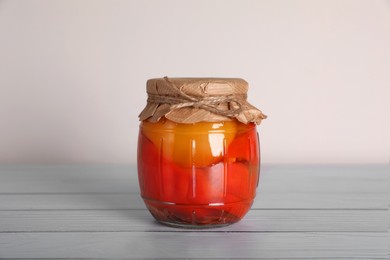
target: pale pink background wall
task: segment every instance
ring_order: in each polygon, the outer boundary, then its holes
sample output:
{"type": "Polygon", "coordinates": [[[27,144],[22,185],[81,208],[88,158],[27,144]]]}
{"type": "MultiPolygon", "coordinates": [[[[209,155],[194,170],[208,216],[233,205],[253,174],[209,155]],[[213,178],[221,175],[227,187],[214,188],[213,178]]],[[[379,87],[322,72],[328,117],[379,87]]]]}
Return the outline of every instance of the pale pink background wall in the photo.
{"type": "Polygon", "coordinates": [[[50,1],[0,1],[0,163],[135,163],[138,126],[137,116],[145,104],[145,82],[149,77],[180,76],[243,77],[251,84],[249,100],[270,116],[260,127],[264,163],[389,163],[390,71],[390,1],[237,1],[50,1]]]}

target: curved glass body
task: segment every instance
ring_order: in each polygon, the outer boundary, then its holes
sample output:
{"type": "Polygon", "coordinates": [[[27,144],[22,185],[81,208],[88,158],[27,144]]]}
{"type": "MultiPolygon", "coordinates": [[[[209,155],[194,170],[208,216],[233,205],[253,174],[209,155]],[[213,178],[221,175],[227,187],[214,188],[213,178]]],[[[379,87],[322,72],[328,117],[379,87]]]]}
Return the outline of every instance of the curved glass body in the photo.
{"type": "Polygon", "coordinates": [[[227,225],[239,221],[248,211],[252,205],[258,183],[260,163],[259,142],[255,124],[251,123],[246,125],[235,120],[215,123],[203,122],[192,124],[180,124],[163,118],[157,123],[141,121],[138,145],[138,173],[141,195],[147,207],[156,220],[164,224],[181,227],[197,228],[227,225]]]}

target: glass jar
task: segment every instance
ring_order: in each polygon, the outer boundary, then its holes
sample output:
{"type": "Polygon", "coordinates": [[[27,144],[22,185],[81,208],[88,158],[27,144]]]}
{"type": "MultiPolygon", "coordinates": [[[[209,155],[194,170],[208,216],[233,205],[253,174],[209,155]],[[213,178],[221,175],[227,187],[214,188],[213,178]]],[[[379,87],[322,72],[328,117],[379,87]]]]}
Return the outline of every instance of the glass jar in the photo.
{"type": "MultiPolygon", "coordinates": [[[[156,220],[167,225],[179,227],[197,228],[223,226],[239,221],[249,210],[254,200],[259,179],[260,160],[259,141],[255,122],[242,123],[232,116],[227,118],[226,113],[221,113],[225,120],[218,120],[214,122],[208,122],[201,119],[191,123],[176,122],[168,118],[170,114],[169,112],[153,120],[147,119],[141,120],[138,144],[138,173],[141,195],[148,209],[156,220]]],[[[200,110],[206,110],[198,105],[193,105],[185,107],[195,113],[200,110]]],[[[164,101],[159,100],[159,106],[164,101]]],[[[175,104],[167,103],[170,107],[175,104]]],[[[171,108],[170,112],[177,111],[171,108]]],[[[147,102],[152,103],[153,99],[147,102]]],[[[182,99],[180,104],[184,104],[182,99]]]]}

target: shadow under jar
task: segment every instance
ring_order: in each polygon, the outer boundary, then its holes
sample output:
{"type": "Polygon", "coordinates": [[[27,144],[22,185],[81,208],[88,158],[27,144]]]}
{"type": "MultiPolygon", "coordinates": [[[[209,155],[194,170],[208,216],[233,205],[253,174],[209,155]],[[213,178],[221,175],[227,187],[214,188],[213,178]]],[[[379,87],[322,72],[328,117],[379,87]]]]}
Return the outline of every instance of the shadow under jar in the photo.
{"type": "Polygon", "coordinates": [[[148,104],[140,116],[141,121],[138,144],[138,173],[141,195],[147,207],[155,219],[164,224],[177,227],[200,228],[222,226],[237,222],[248,212],[254,200],[259,179],[260,160],[259,141],[255,122],[259,123],[266,116],[242,99],[247,90],[245,81],[238,79],[164,79],[150,79],[147,84],[148,104]],[[214,97],[220,97],[218,103],[208,102],[214,97]],[[162,106],[165,113],[158,113],[162,106]],[[184,103],[188,106],[178,105],[184,103]],[[217,94],[223,89],[222,94],[217,94]],[[201,106],[207,103],[207,107],[201,106]]]}

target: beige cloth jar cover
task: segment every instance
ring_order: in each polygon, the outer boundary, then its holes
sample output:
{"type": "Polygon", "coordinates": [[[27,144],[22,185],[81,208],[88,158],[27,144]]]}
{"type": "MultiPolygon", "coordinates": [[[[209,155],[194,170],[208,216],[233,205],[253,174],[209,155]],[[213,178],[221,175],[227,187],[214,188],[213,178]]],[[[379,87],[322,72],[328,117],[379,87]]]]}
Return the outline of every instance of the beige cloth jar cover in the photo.
{"type": "Polygon", "coordinates": [[[258,109],[247,102],[248,83],[244,80],[239,78],[171,78],[165,77],[163,78],[148,79],[147,84],[147,93],[148,95],[147,104],[139,116],[140,121],[147,120],[151,122],[156,122],[163,116],[174,122],[181,123],[214,122],[228,121],[234,118],[245,124],[252,122],[258,124],[267,117],[258,109]]]}

